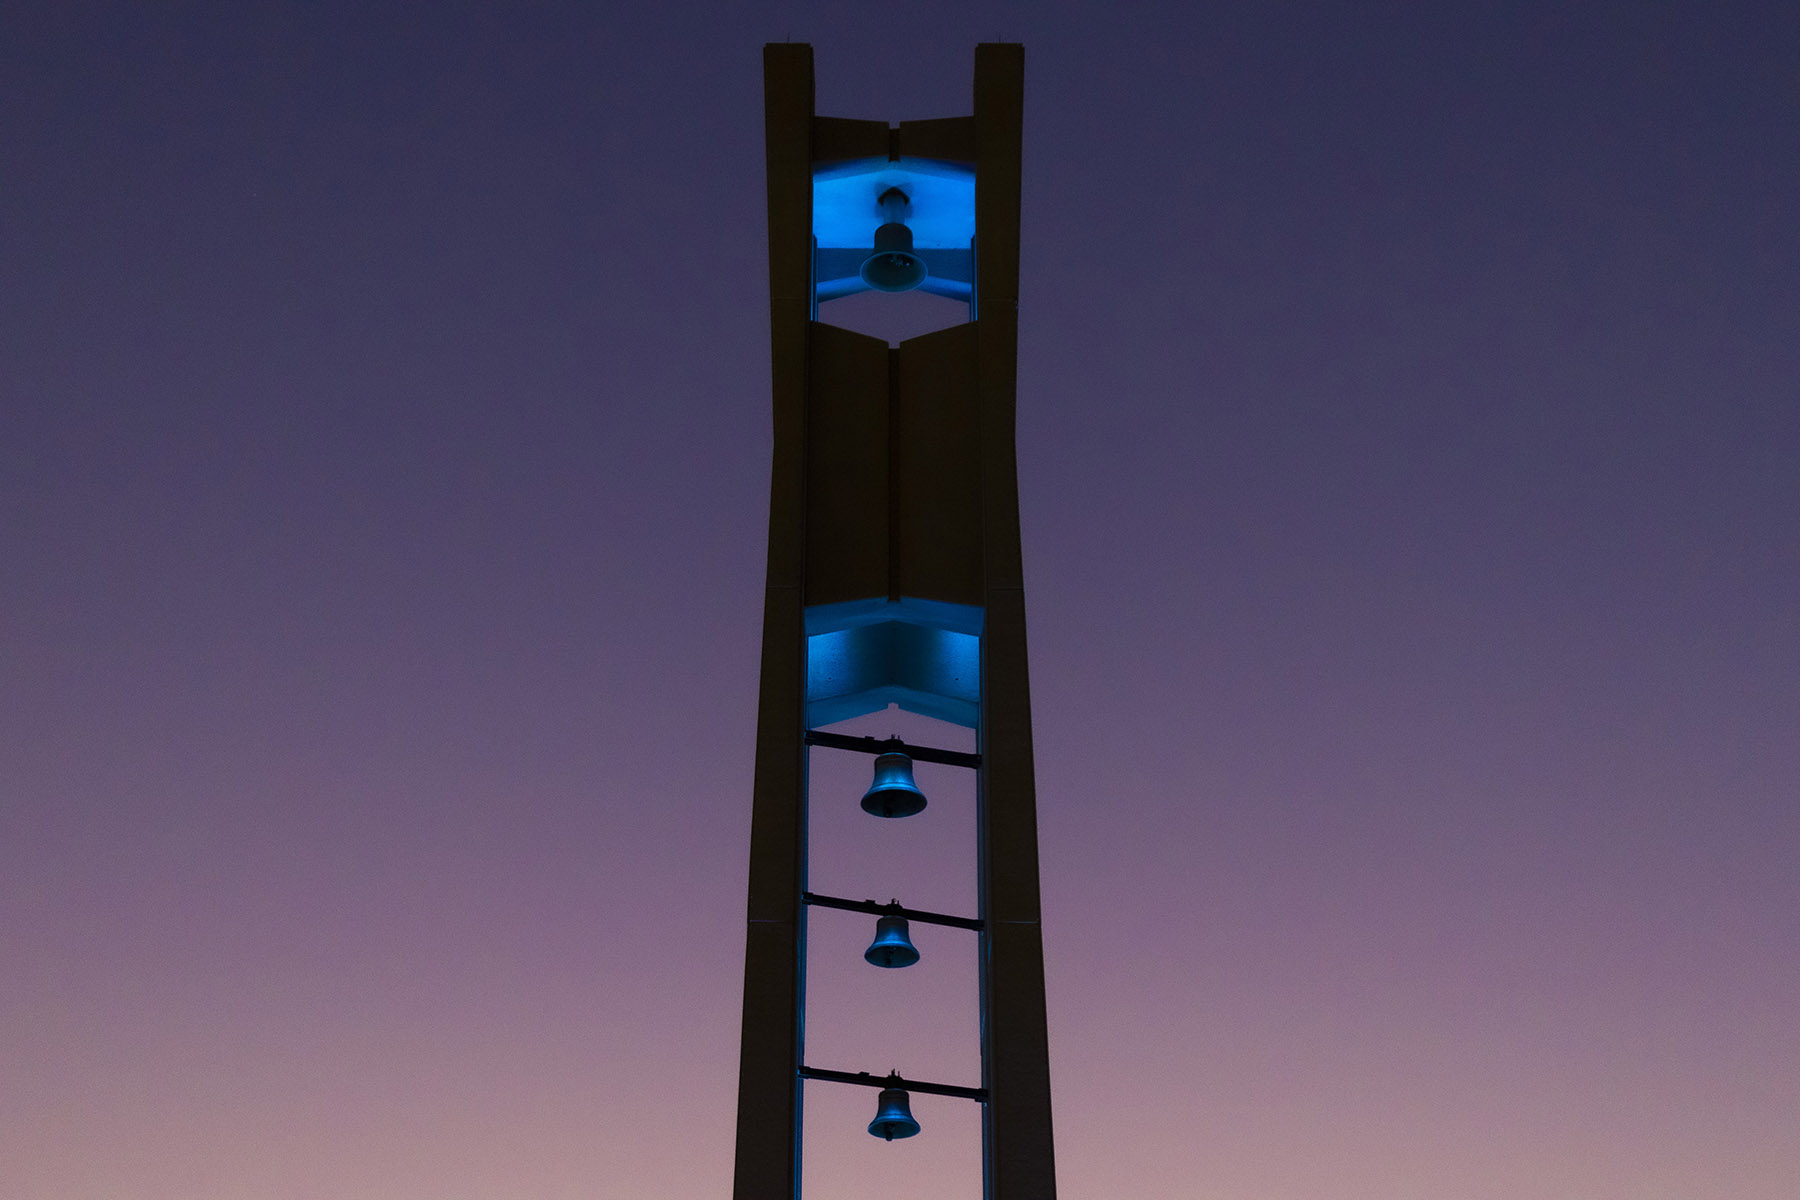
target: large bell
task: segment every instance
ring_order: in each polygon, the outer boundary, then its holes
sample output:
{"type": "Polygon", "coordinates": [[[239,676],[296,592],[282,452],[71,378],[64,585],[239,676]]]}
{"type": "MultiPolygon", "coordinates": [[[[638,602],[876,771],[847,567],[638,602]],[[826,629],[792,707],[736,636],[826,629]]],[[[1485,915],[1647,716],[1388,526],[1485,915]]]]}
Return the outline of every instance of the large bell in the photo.
{"type": "Polygon", "coordinates": [[[908,196],[897,188],[889,188],[878,200],[885,221],[875,232],[872,252],[861,265],[859,273],[864,283],[873,289],[893,293],[908,291],[920,286],[927,278],[928,270],[923,260],[914,252],[912,230],[901,220],[908,206],[908,196]]]}
{"type": "Polygon", "coordinates": [[[872,785],[861,799],[861,807],[872,815],[887,818],[897,818],[915,815],[926,807],[926,798],[914,783],[912,776],[912,759],[903,752],[887,752],[875,758],[872,785]]]}
{"type": "Polygon", "coordinates": [[[902,916],[891,914],[879,917],[875,937],[863,956],[870,964],[885,968],[902,968],[915,964],[921,956],[910,940],[908,921],[902,916]]]}
{"type": "Polygon", "coordinates": [[[928,274],[925,263],[913,250],[913,239],[911,229],[902,223],[886,223],[876,229],[873,251],[862,263],[859,272],[861,279],[872,289],[892,293],[905,292],[916,288],[924,282],[928,274]]]}
{"type": "Polygon", "coordinates": [[[910,1112],[909,1095],[905,1089],[894,1087],[881,1089],[876,1116],[867,1128],[871,1135],[891,1141],[897,1138],[911,1137],[919,1133],[921,1128],[910,1112]]]}

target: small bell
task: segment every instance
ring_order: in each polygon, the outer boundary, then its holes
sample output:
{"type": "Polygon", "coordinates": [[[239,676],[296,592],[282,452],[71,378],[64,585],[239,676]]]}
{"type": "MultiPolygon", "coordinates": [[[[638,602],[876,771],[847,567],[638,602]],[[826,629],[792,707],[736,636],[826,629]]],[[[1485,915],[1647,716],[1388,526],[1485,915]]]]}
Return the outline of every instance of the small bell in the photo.
{"type": "MultiPolygon", "coordinates": [[[[908,1091],[898,1087],[885,1087],[880,1092],[877,1115],[868,1127],[869,1134],[891,1141],[897,1138],[911,1137],[919,1133],[921,1128],[910,1112],[908,1091]]],[[[889,1082],[898,1082],[897,1075],[889,1075],[889,1082]]]]}
{"type": "Polygon", "coordinates": [[[864,959],[874,966],[886,968],[902,968],[915,964],[921,956],[910,940],[908,921],[902,916],[895,914],[879,916],[874,940],[865,952],[864,959]]]}
{"type": "Polygon", "coordinates": [[[927,800],[912,779],[912,759],[904,753],[890,752],[881,754],[875,759],[873,781],[861,801],[861,807],[872,815],[887,818],[899,818],[913,815],[926,808],[927,800]]]}
{"type": "Polygon", "coordinates": [[[875,232],[872,252],[861,265],[859,274],[864,283],[876,290],[893,293],[908,291],[920,286],[928,276],[928,270],[923,260],[915,253],[912,232],[902,219],[910,205],[907,195],[898,188],[890,188],[877,199],[885,221],[875,232]]]}

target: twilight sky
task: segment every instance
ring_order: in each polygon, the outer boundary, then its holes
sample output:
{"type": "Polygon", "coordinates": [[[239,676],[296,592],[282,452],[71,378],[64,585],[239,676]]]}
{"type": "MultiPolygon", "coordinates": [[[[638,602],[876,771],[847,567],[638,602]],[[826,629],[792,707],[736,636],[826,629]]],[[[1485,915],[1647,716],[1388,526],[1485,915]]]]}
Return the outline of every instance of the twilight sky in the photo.
{"type": "MultiPolygon", "coordinates": [[[[1068,1200],[1784,1200],[1800,1195],[1800,123],[1800,9],[1784,3],[703,4],[63,3],[0,15],[0,1148],[6,1200],[705,1200],[729,1194],[769,441],[760,45],[789,37],[815,44],[821,114],[895,120],[967,113],[975,41],[1024,41],[1027,71],[1019,428],[1060,1187],[1068,1200]]],[[[975,1082],[972,937],[921,930],[925,962],[898,977],[861,963],[869,920],[817,913],[809,1057],[816,1065],[975,1082]]],[[[814,752],[815,888],[967,912],[974,901],[969,799],[955,771],[920,769],[934,807],[877,845],[856,806],[868,765],[814,752]]],[[[866,1137],[873,1093],[808,1084],[810,1198],[976,1200],[974,1108],[922,1096],[923,1136],[890,1146],[866,1137]]],[[[838,301],[824,318],[897,338],[957,319],[954,305],[916,295],[838,301]]],[[[882,714],[855,730],[911,733],[924,722],[882,714]]]]}

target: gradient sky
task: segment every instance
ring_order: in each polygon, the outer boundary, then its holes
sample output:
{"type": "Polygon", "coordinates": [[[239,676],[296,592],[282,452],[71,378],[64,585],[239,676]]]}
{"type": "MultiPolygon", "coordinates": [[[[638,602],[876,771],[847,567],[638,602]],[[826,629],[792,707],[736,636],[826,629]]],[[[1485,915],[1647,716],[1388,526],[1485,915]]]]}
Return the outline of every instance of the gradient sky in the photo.
{"type": "MultiPolygon", "coordinates": [[[[0,1197],[29,1200],[707,1200],[729,1194],[769,441],[760,45],[790,37],[815,44],[821,114],[895,120],[967,113],[975,41],[1027,44],[1019,450],[1031,628],[1052,1060],[1062,1196],[1082,1200],[1791,1200],[1800,1194],[1800,67],[1800,9],[1785,3],[706,4],[81,3],[6,6],[0,34],[0,1197]]],[[[974,1081],[973,939],[953,929],[920,932],[925,962],[897,976],[861,964],[866,918],[817,916],[810,1058],[818,1065],[974,1081]]],[[[867,766],[814,752],[817,888],[967,911],[973,895],[968,797],[953,770],[922,771],[934,807],[875,850],[855,805],[867,766]]],[[[923,1137],[887,1146],[864,1135],[872,1094],[808,1084],[810,1198],[975,1200],[973,1106],[922,1096],[923,1137]]],[[[957,319],[939,300],[843,300],[824,316],[895,337],[957,319]]]]}

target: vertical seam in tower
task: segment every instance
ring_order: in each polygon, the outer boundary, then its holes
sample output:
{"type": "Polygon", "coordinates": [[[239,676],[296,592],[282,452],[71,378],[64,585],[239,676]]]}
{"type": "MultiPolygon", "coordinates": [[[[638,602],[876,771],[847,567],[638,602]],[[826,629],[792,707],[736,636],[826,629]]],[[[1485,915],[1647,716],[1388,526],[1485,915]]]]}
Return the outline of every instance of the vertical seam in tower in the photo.
{"type": "Polygon", "coordinates": [[[887,507],[887,594],[890,602],[898,602],[900,593],[900,533],[901,507],[899,499],[900,485],[899,417],[900,389],[900,352],[898,346],[889,346],[888,354],[886,409],[887,507]]]}

